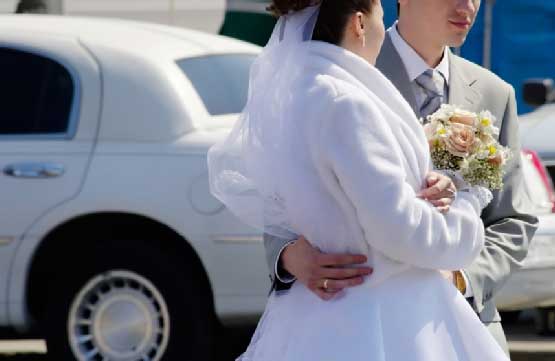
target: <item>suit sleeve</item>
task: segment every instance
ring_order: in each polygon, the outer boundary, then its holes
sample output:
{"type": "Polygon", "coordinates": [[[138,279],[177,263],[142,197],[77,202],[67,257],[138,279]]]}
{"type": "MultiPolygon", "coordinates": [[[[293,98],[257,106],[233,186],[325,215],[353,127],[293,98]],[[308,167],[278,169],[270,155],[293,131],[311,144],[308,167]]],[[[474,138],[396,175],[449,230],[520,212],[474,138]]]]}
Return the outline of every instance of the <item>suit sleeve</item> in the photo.
{"type": "Polygon", "coordinates": [[[452,270],[468,266],[475,258],[483,247],[484,237],[483,223],[479,217],[481,211],[477,199],[469,193],[459,192],[449,212],[444,216],[428,202],[418,198],[412,186],[407,183],[399,148],[399,141],[394,135],[387,120],[382,117],[367,100],[350,95],[337,98],[333,114],[324,126],[321,146],[329,167],[340,187],[345,193],[356,211],[357,219],[364,232],[366,241],[374,248],[396,261],[423,268],[452,270]]]}
{"type": "Polygon", "coordinates": [[[503,119],[501,125],[499,140],[502,145],[507,146],[511,149],[513,157],[508,165],[504,180],[504,188],[500,191],[496,191],[492,202],[484,211],[482,215],[485,226],[485,246],[476,261],[464,270],[474,293],[474,307],[479,314],[484,308],[484,304],[491,300],[504,284],[514,270],[520,268],[521,264],[527,253],[530,241],[537,229],[538,219],[534,216],[526,213],[528,199],[524,196],[520,158],[520,145],[518,135],[518,121],[514,89],[510,87],[503,119]]]}
{"type": "Polygon", "coordinates": [[[287,289],[295,282],[295,278],[289,276],[284,274],[283,275],[279,273],[279,260],[284,247],[294,241],[294,238],[282,238],[268,233],[264,233],[264,244],[268,266],[270,271],[270,278],[272,282],[272,286],[278,290],[287,289]]]}

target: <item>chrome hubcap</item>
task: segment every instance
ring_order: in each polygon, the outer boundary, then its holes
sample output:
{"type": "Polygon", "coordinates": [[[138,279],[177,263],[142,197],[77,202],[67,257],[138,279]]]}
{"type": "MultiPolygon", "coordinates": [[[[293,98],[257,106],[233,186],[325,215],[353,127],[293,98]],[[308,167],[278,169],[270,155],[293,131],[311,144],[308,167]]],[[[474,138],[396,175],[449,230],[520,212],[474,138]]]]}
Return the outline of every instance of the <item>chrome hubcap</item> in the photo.
{"type": "Polygon", "coordinates": [[[68,329],[71,347],[78,360],[83,361],[156,361],[160,359],[166,349],[169,336],[169,314],[163,297],[150,281],[131,271],[111,271],[91,279],[76,297],[71,306],[68,324],[68,329]]]}

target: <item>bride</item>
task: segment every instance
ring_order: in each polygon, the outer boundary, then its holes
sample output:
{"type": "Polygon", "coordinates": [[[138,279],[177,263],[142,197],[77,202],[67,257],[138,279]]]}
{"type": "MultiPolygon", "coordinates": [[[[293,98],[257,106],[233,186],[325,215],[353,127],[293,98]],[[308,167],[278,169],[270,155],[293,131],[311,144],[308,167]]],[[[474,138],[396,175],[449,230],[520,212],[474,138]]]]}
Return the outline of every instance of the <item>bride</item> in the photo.
{"type": "Polygon", "coordinates": [[[479,216],[491,196],[488,190],[476,187],[458,192],[449,212],[443,214],[417,195],[432,168],[428,146],[423,130],[410,107],[393,85],[373,66],[384,38],[383,13],[379,0],[323,0],[322,5],[306,0],[274,1],[273,8],[282,14],[267,45],[252,67],[248,102],[238,122],[227,139],[211,148],[208,157],[211,190],[233,213],[252,226],[280,237],[302,234],[323,252],[365,254],[374,272],[363,284],[325,302],[297,281],[285,294],[273,292],[248,348],[240,361],[504,361],[509,360],[457,289],[444,280],[439,270],[460,269],[471,263],[484,245],[484,228],[479,216]]]}

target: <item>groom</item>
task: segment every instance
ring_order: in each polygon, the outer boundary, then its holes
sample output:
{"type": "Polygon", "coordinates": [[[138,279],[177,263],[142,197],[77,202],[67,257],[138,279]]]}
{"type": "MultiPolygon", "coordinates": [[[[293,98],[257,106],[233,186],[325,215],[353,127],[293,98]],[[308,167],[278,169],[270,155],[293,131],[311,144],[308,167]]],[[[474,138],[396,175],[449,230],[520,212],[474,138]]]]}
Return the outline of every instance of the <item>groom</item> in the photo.
{"type": "MultiPolygon", "coordinates": [[[[462,46],[474,21],[480,5],[480,0],[398,0],[399,20],[388,31],[376,65],[395,85],[411,106],[417,117],[424,117],[436,111],[442,103],[451,103],[470,111],[489,110],[497,119],[497,125],[500,129],[499,142],[512,150],[514,157],[508,165],[503,190],[494,192],[494,199],[481,215],[486,229],[486,245],[477,260],[467,269],[454,272],[448,276],[467,299],[487,327],[508,354],[508,347],[493,298],[514,270],[518,268],[526,255],[529,243],[537,227],[537,218],[526,213],[526,199],[521,197],[522,175],[520,167],[517,116],[514,89],[492,73],[451,53],[449,48],[462,46]]],[[[358,265],[367,262],[363,255],[326,255],[313,248],[302,236],[295,240],[278,239],[265,234],[265,243],[268,261],[274,271],[273,284],[277,291],[288,289],[295,280],[302,282],[321,298],[327,299],[344,288],[359,285],[365,276],[371,274],[371,269],[358,265]]],[[[447,184],[437,176],[435,181],[427,182],[432,186],[426,192],[440,194],[446,191],[447,184]]]]}

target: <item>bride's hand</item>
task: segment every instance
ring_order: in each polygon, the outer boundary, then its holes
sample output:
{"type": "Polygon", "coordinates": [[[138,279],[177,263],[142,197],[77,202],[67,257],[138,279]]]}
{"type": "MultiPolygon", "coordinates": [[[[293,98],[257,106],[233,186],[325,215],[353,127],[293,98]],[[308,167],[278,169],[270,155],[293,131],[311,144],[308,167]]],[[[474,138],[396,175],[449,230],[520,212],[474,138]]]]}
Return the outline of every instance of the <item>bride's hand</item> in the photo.
{"type": "Polygon", "coordinates": [[[424,189],[417,195],[421,198],[429,201],[433,205],[442,213],[447,213],[455,197],[456,191],[457,190],[452,180],[447,176],[437,172],[430,172],[426,178],[426,184],[427,188],[424,189]]]}

